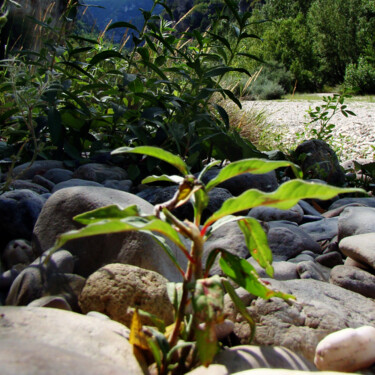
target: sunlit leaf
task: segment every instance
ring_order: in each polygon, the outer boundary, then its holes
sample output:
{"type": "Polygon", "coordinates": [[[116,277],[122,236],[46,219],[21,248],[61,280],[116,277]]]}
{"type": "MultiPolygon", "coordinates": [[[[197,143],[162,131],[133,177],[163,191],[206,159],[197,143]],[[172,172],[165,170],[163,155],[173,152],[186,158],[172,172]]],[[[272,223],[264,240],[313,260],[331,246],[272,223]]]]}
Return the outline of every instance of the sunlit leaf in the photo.
{"type": "Polygon", "coordinates": [[[140,146],[135,148],[127,147],[122,147],[112,151],[112,154],[127,153],[132,153],[141,154],[154,157],[164,161],[174,166],[184,175],[188,174],[188,168],[184,161],[180,157],[175,155],[168,151],[166,151],[157,147],[147,146],[140,146]]]}
{"type": "Polygon", "coordinates": [[[117,58],[124,59],[124,56],[120,53],[114,50],[108,50],[100,52],[93,57],[90,61],[90,65],[94,65],[104,60],[111,58],[117,58]]]}
{"type": "Polygon", "coordinates": [[[276,297],[286,299],[295,298],[292,296],[278,291],[274,291],[266,286],[260,279],[254,267],[246,260],[223,250],[221,252],[221,257],[219,261],[220,266],[224,273],[234,281],[238,285],[242,287],[252,294],[265,299],[276,297]]]}
{"type": "Polygon", "coordinates": [[[176,184],[180,184],[184,179],[182,176],[174,175],[166,175],[156,176],[152,175],[154,176],[149,176],[142,180],[142,184],[145,184],[155,182],[171,182],[176,184]]]}
{"type": "Polygon", "coordinates": [[[78,222],[85,225],[90,224],[101,221],[104,219],[120,219],[125,218],[131,216],[137,216],[140,214],[139,209],[136,205],[129,206],[124,209],[117,205],[112,205],[103,207],[90,211],[77,215],[73,219],[78,222]]]}
{"type": "Polygon", "coordinates": [[[141,349],[145,350],[149,349],[147,341],[148,338],[142,330],[142,324],[140,316],[136,308],[133,313],[130,330],[130,334],[129,339],[130,344],[134,345],[141,349]]]}
{"type": "Polygon", "coordinates": [[[265,269],[267,274],[271,277],[273,277],[274,271],[272,265],[272,252],[268,244],[267,236],[265,232],[260,224],[256,219],[252,218],[246,218],[238,221],[238,225],[244,234],[246,244],[252,256],[259,264],[259,265],[265,269]]]}
{"type": "Polygon", "coordinates": [[[342,188],[299,180],[290,180],[279,187],[276,191],[269,193],[265,193],[255,189],[251,189],[246,191],[237,197],[231,198],[224,202],[220,209],[207,219],[203,226],[206,231],[210,225],[224,216],[229,215],[259,206],[267,206],[285,210],[290,208],[297,204],[299,200],[306,199],[316,199],[325,200],[330,199],[339,194],[350,193],[365,193],[365,190],[354,188],[342,188]]]}
{"type": "Polygon", "coordinates": [[[214,187],[227,180],[231,178],[245,173],[258,174],[262,174],[267,173],[278,168],[285,167],[291,167],[298,178],[303,176],[298,166],[291,162],[287,161],[272,161],[264,159],[253,159],[246,159],[233,162],[229,164],[220,170],[219,174],[213,179],[207,183],[206,188],[207,191],[211,190],[214,187]]]}

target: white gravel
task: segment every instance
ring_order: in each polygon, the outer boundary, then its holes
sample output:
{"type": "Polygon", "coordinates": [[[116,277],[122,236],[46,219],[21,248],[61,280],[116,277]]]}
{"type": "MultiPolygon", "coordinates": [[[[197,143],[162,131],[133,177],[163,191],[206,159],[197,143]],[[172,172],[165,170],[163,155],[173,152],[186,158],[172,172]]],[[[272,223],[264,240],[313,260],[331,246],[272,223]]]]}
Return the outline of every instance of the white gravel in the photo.
{"type": "MultiPolygon", "coordinates": [[[[370,146],[375,146],[375,103],[346,101],[347,109],[354,112],[356,116],[345,117],[341,113],[337,113],[330,122],[336,125],[333,131],[333,142],[336,146],[342,150],[341,161],[356,159],[375,159],[375,150],[370,146]]],[[[267,118],[267,123],[270,124],[275,131],[283,133],[281,139],[284,146],[288,147],[296,144],[296,137],[295,133],[305,130],[305,124],[310,118],[306,112],[310,107],[314,108],[325,103],[322,101],[304,100],[296,101],[246,101],[242,102],[243,110],[248,111],[263,111],[267,118]]]]}

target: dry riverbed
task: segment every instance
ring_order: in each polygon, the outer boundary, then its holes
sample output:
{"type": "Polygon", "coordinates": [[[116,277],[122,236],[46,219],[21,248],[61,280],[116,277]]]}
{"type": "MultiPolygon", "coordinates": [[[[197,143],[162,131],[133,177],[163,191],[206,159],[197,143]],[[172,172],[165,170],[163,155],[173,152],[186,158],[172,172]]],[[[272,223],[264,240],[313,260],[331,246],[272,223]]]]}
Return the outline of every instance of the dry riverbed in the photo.
{"type": "MultiPolygon", "coordinates": [[[[347,101],[347,109],[354,112],[356,116],[345,117],[341,113],[337,113],[330,122],[336,125],[333,131],[333,138],[336,145],[336,149],[340,148],[342,150],[341,161],[363,158],[374,160],[375,154],[375,150],[370,146],[375,146],[375,103],[347,101]]],[[[305,129],[305,123],[309,121],[309,117],[306,112],[310,107],[314,108],[325,103],[322,101],[309,100],[291,101],[243,101],[243,110],[248,111],[263,112],[267,119],[267,123],[271,126],[271,130],[281,134],[281,143],[284,148],[292,147],[296,144],[297,138],[296,133],[301,132],[305,129]]]]}

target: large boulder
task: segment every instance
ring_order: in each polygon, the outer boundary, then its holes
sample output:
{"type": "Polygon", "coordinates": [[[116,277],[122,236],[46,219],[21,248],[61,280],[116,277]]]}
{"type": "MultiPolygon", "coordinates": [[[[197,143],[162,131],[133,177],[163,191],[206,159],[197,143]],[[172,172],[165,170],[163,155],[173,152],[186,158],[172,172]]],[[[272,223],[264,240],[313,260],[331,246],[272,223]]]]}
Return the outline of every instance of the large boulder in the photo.
{"type": "Polygon", "coordinates": [[[293,154],[294,162],[300,166],[306,178],[319,179],[325,181],[330,184],[338,186],[342,186],[345,181],[345,175],[340,166],[337,156],[330,146],[324,141],[317,139],[312,139],[304,142],[297,147],[293,154]]]}
{"type": "Polygon", "coordinates": [[[128,329],[119,323],[109,320],[105,321],[63,310],[49,308],[27,307],[0,307],[0,352],[1,374],[6,375],[22,374],[27,375],[64,375],[68,374],[77,375],[82,374],[105,375],[144,375],[132,352],[132,347],[127,340],[129,335],[128,329]]]}
{"type": "MultiPolygon", "coordinates": [[[[276,298],[270,300],[256,299],[251,302],[248,310],[256,323],[256,330],[254,344],[265,345],[278,345],[286,347],[296,353],[302,355],[309,360],[313,361],[316,347],[320,340],[330,333],[349,327],[354,328],[364,325],[375,326],[375,302],[361,295],[334,285],[324,282],[310,279],[279,281],[271,279],[264,279],[269,282],[271,288],[293,295],[297,298],[296,303],[289,304],[283,300],[276,298]]],[[[234,331],[244,343],[249,339],[250,331],[249,327],[240,314],[237,313],[232,303],[228,302],[225,307],[229,318],[236,322],[234,331]]]]}
{"type": "MultiPolygon", "coordinates": [[[[164,251],[149,235],[132,231],[123,233],[100,235],[70,241],[63,246],[78,258],[73,272],[86,277],[104,265],[111,263],[119,263],[130,264],[155,271],[161,274],[171,281],[181,280],[181,275],[164,251]]],[[[101,207],[114,204],[124,207],[136,204],[144,214],[153,214],[153,206],[142,199],[132,194],[103,187],[73,187],[60,190],[53,194],[48,200],[42,210],[35,226],[33,236],[33,250],[38,255],[53,246],[57,237],[61,234],[74,229],[79,229],[81,226],[73,220],[73,217],[81,213],[101,207]]],[[[172,250],[184,269],[187,260],[178,248],[172,246],[172,250]]]]}
{"type": "MultiPolygon", "coordinates": [[[[103,313],[107,315],[112,319],[130,327],[133,313],[132,308],[138,308],[144,311],[151,313],[161,319],[168,325],[173,322],[173,307],[168,297],[166,285],[168,281],[158,273],[133,266],[118,263],[108,265],[95,272],[88,278],[80,296],[80,305],[83,312],[95,311],[103,313]]],[[[151,320],[142,317],[143,324],[153,325],[151,320]]]]}

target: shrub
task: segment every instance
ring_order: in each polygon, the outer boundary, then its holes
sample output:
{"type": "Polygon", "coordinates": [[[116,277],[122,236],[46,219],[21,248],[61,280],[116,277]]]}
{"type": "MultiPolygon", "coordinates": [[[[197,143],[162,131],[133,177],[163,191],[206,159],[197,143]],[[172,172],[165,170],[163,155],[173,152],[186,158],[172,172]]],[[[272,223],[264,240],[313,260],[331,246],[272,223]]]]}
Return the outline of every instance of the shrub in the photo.
{"type": "Polygon", "coordinates": [[[346,89],[354,93],[365,94],[375,94],[375,64],[371,63],[364,58],[360,57],[357,64],[348,64],[346,68],[344,84],[346,89]]]}

